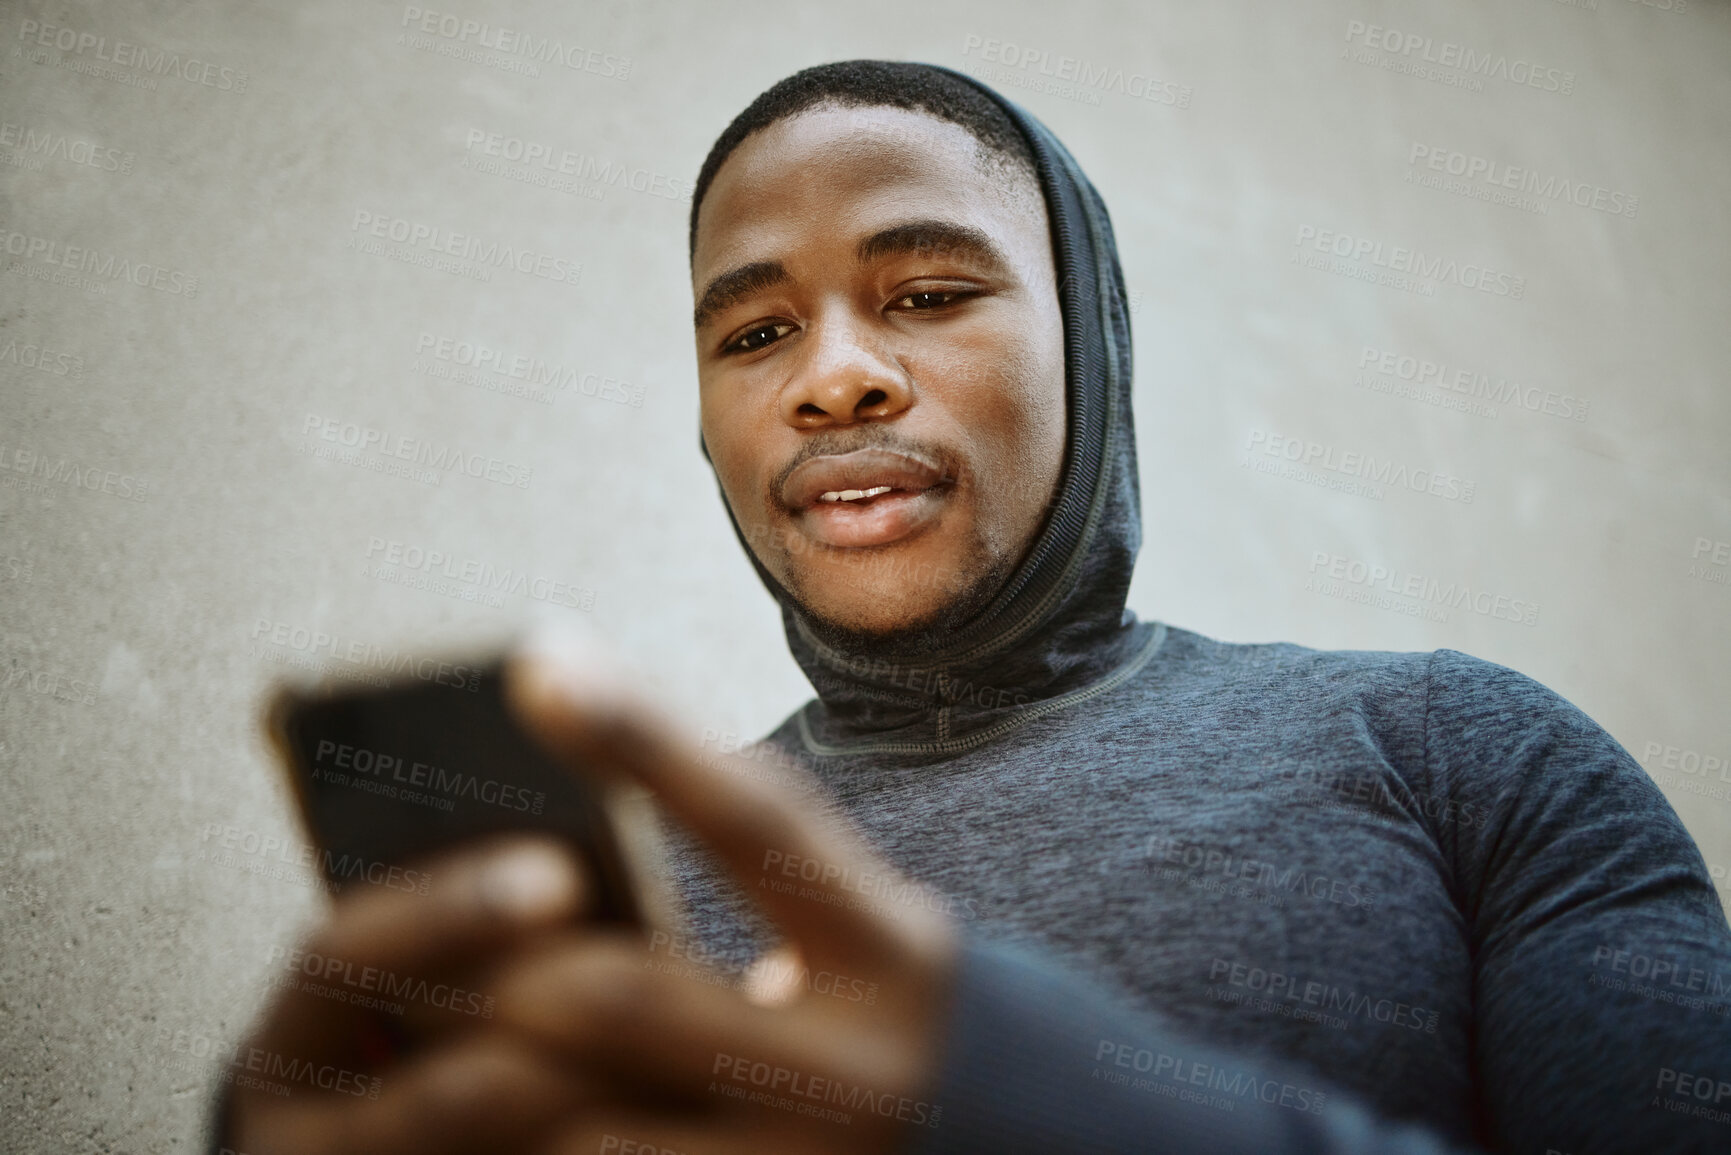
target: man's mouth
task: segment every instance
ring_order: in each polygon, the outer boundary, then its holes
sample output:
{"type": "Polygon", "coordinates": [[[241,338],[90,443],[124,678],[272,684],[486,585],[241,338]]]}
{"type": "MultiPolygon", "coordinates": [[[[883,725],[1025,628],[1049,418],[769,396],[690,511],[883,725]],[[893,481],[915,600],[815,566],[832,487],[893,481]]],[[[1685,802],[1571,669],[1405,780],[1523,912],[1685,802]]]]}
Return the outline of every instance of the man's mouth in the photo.
{"type": "Polygon", "coordinates": [[[837,491],[829,491],[819,495],[818,500],[824,502],[835,502],[839,501],[856,502],[888,492],[894,492],[894,487],[884,485],[865,490],[854,489],[837,491]]]}
{"type": "Polygon", "coordinates": [[[944,470],[934,461],[912,452],[876,447],[810,458],[791,471],[781,487],[781,498],[802,529],[821,543],[839,548],[854,548],[883,545],[907,537],[936,517],[951,486],[944,470]]]}

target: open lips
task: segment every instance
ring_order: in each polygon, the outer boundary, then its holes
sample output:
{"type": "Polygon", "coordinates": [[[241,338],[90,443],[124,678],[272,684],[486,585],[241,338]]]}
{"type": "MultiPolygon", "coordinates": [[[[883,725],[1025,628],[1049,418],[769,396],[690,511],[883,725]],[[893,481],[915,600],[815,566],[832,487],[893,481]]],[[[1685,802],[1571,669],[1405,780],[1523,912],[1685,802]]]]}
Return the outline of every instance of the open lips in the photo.
{"type": "Polygon", "coordinates": [[[843,454],[813,457],[800,464],[789,474],[782,487],[782,497],[787,506],[796,511],[805,511],[817,503],[860,502],[894,491],[924,492],[945,482],[943,470],[935,463],[907,452],[880,448],[867,448],[843,454]]]}
{"type": "Polygon", "coordinates": [[[819,495],[818,500],[827,502],[840,501],[854,502],[866,498],[874,497],[887,492],[893,492],[894,486],[882,485],[865,490],[854,489],[838,491],[830,491],[819,495]]]}
{"type": "Polygon", "coordinates": [[[944,471],[934,462],[909,452],[869,447],[844,454],[814,457],[800,464],[788,476],[782,487],[783,504],[795,513],[806,532],[824,544],[844,548],[884,545],[907,536],[937,516],[949,487],[944,471]]]}

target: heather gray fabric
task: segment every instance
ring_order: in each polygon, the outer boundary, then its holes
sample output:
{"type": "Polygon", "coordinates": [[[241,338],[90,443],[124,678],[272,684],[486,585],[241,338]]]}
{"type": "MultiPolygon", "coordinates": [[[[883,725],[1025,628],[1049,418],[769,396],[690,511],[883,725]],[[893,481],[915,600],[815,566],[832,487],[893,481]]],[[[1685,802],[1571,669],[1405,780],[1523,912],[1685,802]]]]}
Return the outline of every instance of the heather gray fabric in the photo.
{"type": "MultiPolygon", "coordinates": [[[[984,1150],[994,1108],[1020,1119],[1059,1086],[1075,1089],[1073,1117],[1044,1119],[1041,1135],[1094,1126],[1114,1110],[1153,1122],[1177,1108],[1157,1089],[1177,1072],[1117,1068],[1156,1089],[1110,1094],[1104,1108],[1088,1094],[1101,1044],[1172,1054],[1185,1036],[1227,1050],[1234,1073],[1273,1058],[1302,1073],[1283,1081],[1314,1088],[1340,1087],[1387,1118],[1422,1122],[1448,1141],[1516,1152],[1731,1150],[1731,936],[1699,853],[1656,787],[1619,745],[1565,700],[1515,672],[1450,651],[1422,654],[1319,652],[1289,645],[1231,646],[1168,626],[1139,626],[1154,646],[1118,684],[956,755],[819,755],[802,740],[802,709],[770,741],[811,768],[892,862],[931,888],[927,904],[955,915],[974,940],[1020,944],[1083,976],[1123,1011],[1157,1016],[1174,1033],[1102,1030],[1098,1016],[1075,1016],[1067,1047],[1053,1041],[1065,1023],[1025,1024],[1044,1004],[1015,992],[1057,988],[984,949],[970,960],[954,1021],[932,1150],[984,1150]]],[[[762,946],[728,891],[691,867],[686,883],[706,949],[735,964],[762,946]]],[[[1216,1136],[1193,1150],[1284,1150],[1263,1137],[1235,1149],[1216,1136]]],[[[898,898],[862,881],[862,899],[898,898]]],[[[1191,1104],[1224,1125],[1236,1116],[1191,1104]]]]}
{"type": "MultiPolygon", "coordinates": [[[[1534,1152],[1731,1150],[1731,935],[1698,852],[1661,794],[1622,748],[1568,702],[1519,674],[1460,654],[1328,653],[1288,645],[1234,646],[1131,616],[1123,604],[1140,538],[1123,289],[1107,213],[1076,164],[1047,130],[994,93],[1027,134],[1039,160],[1062,281],[1071,423],[1065,475],[1046,530],[996,602],[946,643],[918,651],[892,641],[843,652],[764,575],[782,605],[790,648],[820,696],[782,724],[762,748],[804,764],[895,865],[927,886],[927,902],[959,918],[970,936],[936,1095],[943,1121],[919,1135],[918,1151],[1426,1151],[1430,1139],[1388,1130],[1397,1120],[1423,1125],[1446,1142],[1534,1152]],[[1190,1039],[1219,1050],[1199,1067],[1190,1039]]],[[[687,846],[675,862],[703,948],[725,966],[740,966],[768,941],[740,895],[687,846]]],[[[862,899],[894,899],[861,880],[862,899]]]]}
{"type": "Polygon", "coordinates": [[[1450,1149],[1422,1128],[1390,1126],[1302,1073],[1187,1045],[1154,1022],[1134,1020],[1123,1007],[1016,951],[973,949],[965,955],[945,1083],[932,1094],[944,1113],[906,1149],[915,1154],[966,1151],[1013,1155],[1047,1152],[1369,1152],[1429,1155],[1450,1149]]]}

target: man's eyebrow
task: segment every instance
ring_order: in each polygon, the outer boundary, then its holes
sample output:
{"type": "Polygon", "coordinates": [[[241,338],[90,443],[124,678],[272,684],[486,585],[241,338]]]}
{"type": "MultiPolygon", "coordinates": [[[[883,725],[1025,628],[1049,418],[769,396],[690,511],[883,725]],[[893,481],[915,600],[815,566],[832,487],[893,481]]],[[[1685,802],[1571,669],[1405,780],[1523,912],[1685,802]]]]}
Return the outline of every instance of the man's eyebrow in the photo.
{"type": "Polygon", "coordinates": [[[864,239],[857,248],[857,259],[863,264],[882,257],[894,255],[958,256],[971,258],[1000,270],[1010,269],[1010,263],[1000,248],[985,232],[973,227],[939,219],[925,219],[900,224],[880,231],[864,239]]]}
{"type": "Polygon", "coordinates": [[[710,281],[699,298],[693,316],[694,328],[701,329],[711,317],[747,296],[785,282],[791,278],[781,261],[767,260],[749,263],[722,274],[710,281]]]}
{"type": "MultiPolygon", "coordinates": [[[[891,226],[862,239],[855,253],[861,264],[892,255],[960,256],[972,259],[1000,271],[1012,267],[1001,249],[982,229],[938,219],[922,219],[891,226]]],[[[789,281],[790,275],[780,260],[763,260],[749,263],[715,277],[704,289],[693,312],[694,329],[701,329],[713,316],[750,295],[789,281]]]]}

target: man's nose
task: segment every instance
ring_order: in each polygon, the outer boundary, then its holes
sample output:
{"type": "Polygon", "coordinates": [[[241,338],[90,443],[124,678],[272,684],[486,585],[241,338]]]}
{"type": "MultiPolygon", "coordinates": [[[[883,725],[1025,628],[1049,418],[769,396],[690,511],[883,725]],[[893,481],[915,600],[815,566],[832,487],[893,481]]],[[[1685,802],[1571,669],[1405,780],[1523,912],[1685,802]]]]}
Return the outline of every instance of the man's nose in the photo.
{"type": "Polygon", "coordinates": [[[792,427],[806,429],[885,419],[903,411],[913,402],[912,382],[890,351],[846,318],[825,318],[816,325],[804,344],[805,360],[782,393],[782,416],[792,427]]]}

